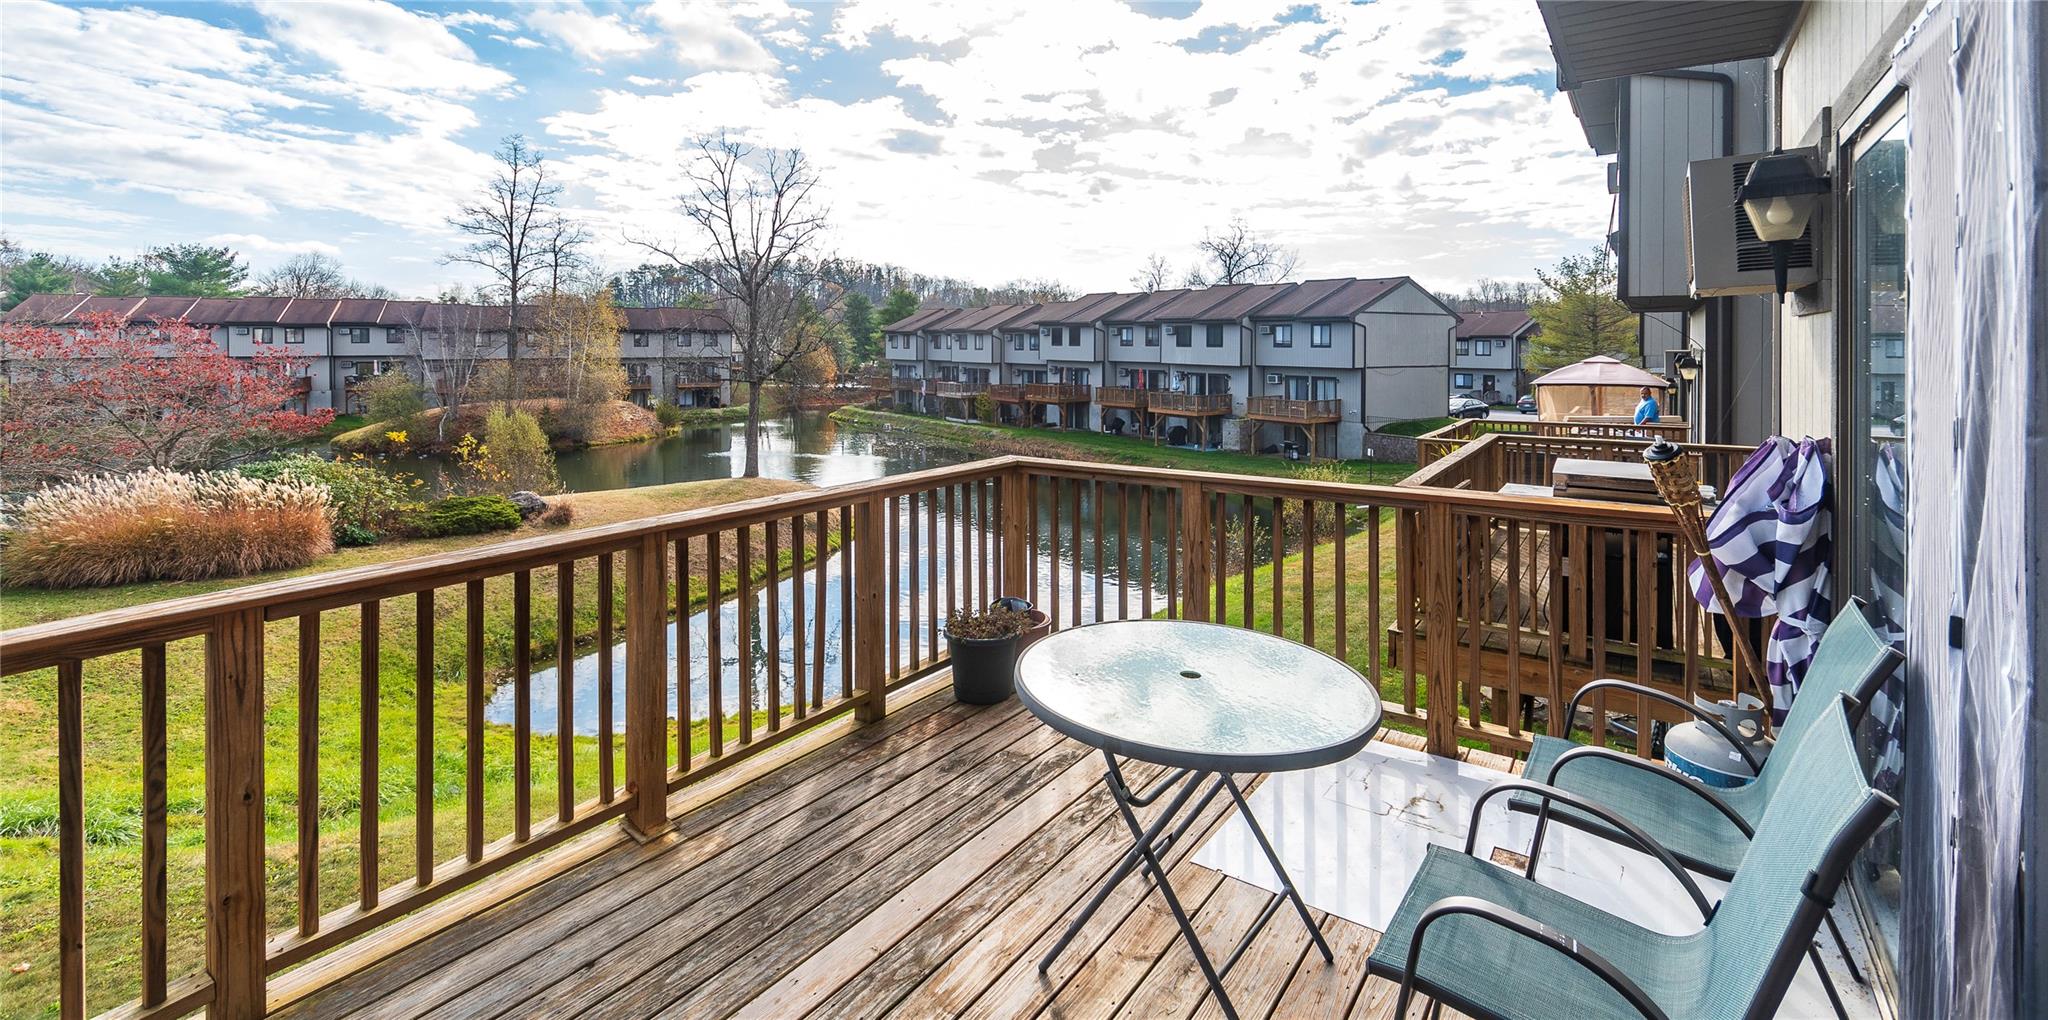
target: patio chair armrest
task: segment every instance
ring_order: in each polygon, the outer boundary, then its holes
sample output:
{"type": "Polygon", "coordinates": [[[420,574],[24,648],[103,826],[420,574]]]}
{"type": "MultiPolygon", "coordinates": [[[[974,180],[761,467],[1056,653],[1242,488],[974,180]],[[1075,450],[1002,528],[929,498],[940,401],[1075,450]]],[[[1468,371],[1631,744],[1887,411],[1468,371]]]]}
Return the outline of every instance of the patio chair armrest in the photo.
{"type": "Polygon", "coordinates": [[[1494,925],[1521,937],[1540,943],[1573,961],[1599,978],[1649,1020],[1668,1020],[1667,1016],[1636,983],[1599,954],[1565,932],[1495,903],[1473,896],[1451,896],[1436,900],[1423,912],[1410,939],[1395,1016],[1406,1016],[1421,951],[1429,928],[1438,920],[1452,916],[1469,916],[1494,925]]]}
{"type": "Polygon", "coordinates": [[[1604,760],[1646,772],[1676,784],[1699,797],[1713,807],[1737,828],[1745,838],[1754,838],[1754,828],[1724,800],[1709,787],[1692,776],[1636,756],[1622,754],[1607,748],[1588,745],[1574,748],[1563,753],[1553,762],[1544,782],[1554,785],[1567,762],[1593,759],[1604,760]]]}
{"type": "Polygon", "coordinates": [[[1476,799],[1468,823],[1468,833],[1464,852],[1469,856],[1474,855],[1480,817],[1487,802],[1503,792],[1524,792],[1542,799],[1543,805],[1539,812],[1539,824],[1548,813],[1552,802],[1559,802],[1602,821],[1620,832],[1637,848],[1659,860],[1687,893],[1705,919],[1711,917],[1713,909],[1695,881],[1671,852],[1641,828],[1607,807],[1558,788],[1526,780],[1508,780],[1494,784],[1476,799]]]}
{"type": "Polygon", "coordinates": [[[1580,688],[1570,700],[1565,711],[1563,738],[1569,740],[1581,702],[1590,693],[1605,690],[1616,690],[1658,701],[1686,712],[1712,728],[1737,751],[1754,772],[1760,773],[1763,766],[1745,742],[1737,737],[1721,719],[1707,712],[1690,702],[1651,687],[1620,679],[1601,679],[1587,684],[1580,688]]]}

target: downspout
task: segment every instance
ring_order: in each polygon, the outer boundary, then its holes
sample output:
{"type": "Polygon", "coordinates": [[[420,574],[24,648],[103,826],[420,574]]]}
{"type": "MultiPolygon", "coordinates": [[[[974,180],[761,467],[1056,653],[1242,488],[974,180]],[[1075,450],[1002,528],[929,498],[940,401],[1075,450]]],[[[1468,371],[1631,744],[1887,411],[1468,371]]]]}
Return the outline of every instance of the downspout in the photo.
{"type": "MultiPolygon", "coordinates": [[[[1711,356],[1701,360],[1708,365],[1718,365],[1719,371],[1704,373],[1709,377],[1717,375],[1725,382],[1732,374],[1728,347],[1732,340],[1734,316],[1734,298],[1720,297],[1708,301],[1707,329],[1702,352],[1711,356]]],[[[1722,103],[1720,157],[1734,156],[1736,131],[1735,81],[1731,75],[1719,72],[1671,70],[1641,76],[1681,80],[1707,81],[1720,86],[1722,103]]],[[[1714,429],[1706,428],[1706,413],[1694,415],[1701,420],[1698,426],[1703,440],[1726,442],[1730,434],[1732,409],[1726,401],[1714,401],[1714,429]]],[[[1702,412],[1707,411],[1706,386],[1697,384],[1688,395],[1688,415],[1696,405],[1702,412]]],[[[1627,260],[1623,258],[1618,277],[1625,287],[1627,260]]],[[[1621,203],[1623,236],[1626,237],[1626,200],[1621,203]]],[[[1777,349],[1774,321],[1769,343],[1772,353],[1777,349]]],[[[1623,102],[1626,109],[1627,92],[1623,90],[1623,102]]]]}

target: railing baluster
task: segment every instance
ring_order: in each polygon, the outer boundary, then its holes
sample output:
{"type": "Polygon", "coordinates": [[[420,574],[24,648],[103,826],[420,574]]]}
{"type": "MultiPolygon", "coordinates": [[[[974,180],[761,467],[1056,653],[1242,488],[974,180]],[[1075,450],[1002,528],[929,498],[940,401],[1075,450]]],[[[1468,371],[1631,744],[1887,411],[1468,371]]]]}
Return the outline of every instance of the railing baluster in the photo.
{"type": "Polygon", "coordinates": [[[754,688],[756,665],[753,660],[754,617],[752,576],[753,572],[753,525],[742,525],[737,530],[737,573],[736,618],[734,638],[736,649],[739,743],[743,747],[753,741],[755,703],[754,688]]]}
{"type": "MultiPolygon", "coordinates": [[[[1180,490],[1176,527],[1182,541],[1180,547],[1184,561],[1179,569],[1185,592],[1179,609],[1183,618],[1200,621],[1210,619],[1208,600],[1208,576],[1212,572],[1220,578],[1225,572],[1222,558],[1209,559],[1206,537],[1212,530],[1221,535],[1221,517],[1213,514],[1210,496],[1198,483],[1190,483],[1180,490]]],[[[1221,622],[1221,612],[1216,617],[1221,622]]]]}
{"type": "MultiPolygon", "coordinates": [[[[854,596],[852,560],[854,549],[852,537],[853,515],[849,506],[840,509],[839,527],[842,568],[840,572],[840,642],[841,654],[840,687],[842,699],[851,698],[856,665],[853,659],[853,616],[854,596]]],[[[869,578],[868,583],[877,583],[875,579],[869,578]]]]}
{"type": "Polygon", "coordinates": [[[1346,613],[1349,591],[1349,577],[1346,563],[1348,540],[1347,505],[1339,500],[1332,505],[1335,524],[1335,539],[1333,553],[1333,569],[1332,596],[1335,658],[1348,663],[1348,631],[1346,613]]]}
{"type": "MultiPolygon", "coordinates": [[[[1103,535],[1106,528],[1106,514],[1103,482],[1098,478],[1090,480],[1089,514],[1091,521],[1092,554],[1090,564],[1094,574],[1094,601],[1093,622],[1102,622],[1105,618],[1105,573],[1103,558],[1103,535]]],[[[1077,510],[1077,522],[1081,519],[1077,510]]]]}
{"type": "Polygon", "coordinates": [[[1026,493],[1024,513],[1025,523],[1026,549],[1022,555],[1027,563],[1029,599],[1035,606],[1042,606],[1046,603],[1040,593],[1039,542],[1039,521],[1041,510],[1038,476],[1034,474],[1026,474],[1024,482],[1026,493]]]}
{"type": "MultiPolygon", "coordinates": [[[[791,610],[791,650],[792,654],[791,703],[795,719],[804,719],[808,713],[808,705],[805,693],[805,641],[807,634],[805,623],[805,596],[804,581],[809,566],[803,532],[804,517],[800,514],[790,518],[789,529],[792,551],[792,565],[789,575],[791,610]]],[[[781,638],[777,635],[778,659],[781,638]]]]}
{"type": "Polygon", "coordinates": [[[1301,503],[1304,536],[1302,554],[1302,610],[1301,639],[1304,644],[1315,646],[1315,557],[1318,544],[1317,525],[1314,501],[1305,499],[1301,503]]]}
{"type": "Polygon", "coordinates": [[[1272,501],[1272,522],[1270,530],[1271,562],[1270,578],[1272,611],[1270,625],[1271,632],[1277,636],[1283,634],[1285,609],[1283,560],[1285,549],[1285,501],[1277,496],[1272,501]]]}
{"type": "MultiPolygon", "coordinates": [[[[1635,589],[1637,682],[1647,687],[1652,681],[1657,630],[1655,565],[1655,536],[1647,528],[1633,531],[1635,560],[1635,589]]],[[[1639,696],[1637,755],[1643,758],[1651,757],[1652,709],[1650,700],[1639,696]]],[[[1678,569],[1674,558],[1673,569],[1678,569]]]]}
{"type": "Polygon", "coordinates": [[[1082,490],[1086,483],[1077,479],[1071,487],[1070,505],[1075,549],[1071,558],[1070,574],[1071,582],[1071,604],[1070,613],[1072,626],[1080,626],[1083,621],[1083,590],[1081,582],[1082,560],[1080,549],[1082,521],[1081,506],[1082,490]]]}
{"type": "Polygon", "coordinates": [[[484,713],[485,709],[484,652],[484,611],[485,585],[481,579],[467,582],[465,593],[466,628],[465,663],[466,697],[466,775],[465,779],[466,859],[472,864],[482,861],[484,841],[484,713]]]}
{"type": "MultiPolygon", "coordinates": [[[[929,654],[925,661],[937,661],[940,657],[940,614],[938,601],[940,560],[940,521],[938,511],[938,489],[931,489],[918,494],[924,502],[926,514],[926,552],[925,614],[929,654]]],[[[947,574],[950,581],[952,570],[948,564],[947,574]]]]}
{"type": "Polygon", "coordinates": [[[722,618],[722,572],[720,551],[722,531],[713,530],[705,535],[705,573],[709,593],[707,612],[707,733],[709,758],[716,759],[724,754],[725,719],[723,696],[723,658],[721,644],[722,618]]]}
{"type": "Polygon", "coordinates": [[[882,561],[886,548],[883,541],[886,513],[881,497],[869,497],[855,507],[858,568],[860,575],[859,596],[860,640],[854,650],[859,660],[856,672],[861,693],[855,707],[856,719],[863,723],[880,722],[886,715],[886,681],[883,645],[877,632],[883,618],[880,602],[882,592],[881,577],[886,566],[882,561]]]}
{"type": "Polygon", "coordinates": [[[415,881],[421,887],[432,883],[434,872],[434,787],[435,781],[433,692],[435,675],[434,590],[430,588],[415,593],[415,881]]]}
{"type": "MultiPolygon", "coordinates": [[[[1178,570],[1184,544],[1188,544],[1181,531],[1181,502],[1183,495],[1178,488],[1162,488],[1161,493],[1165,506],[1165,517],[1161,524],[1166,534],[1165,547],[1165,609],[1169,619],[1178,619],[1188,601],[1179,586],[1178,570]]],[[[1193,549],[1192,554],[1200,556],[1205,549],[1204,536],[1196,536],[1191,545],[1201,548],[1193,549]]],[[[1194,602],[1205,602],[1206,589],[1196,585],[1194,602]]]]}
{"type": "MultiPolygon", "coordinates": [[[[687,536],[679,536],[672,544],[675,576],[675,658],[674,673],[676,688],[676,772],[687,775],[693,765],[693,717],[691,627],[692,607],[690,585],[689,540],[687,536]]],[[[609,777],[602,780],[606,787],[605,800],[609,801],[609,777]]]]}
{"type": "MultiPolygon", "coordinates": [[[[887,572],[889,580],[890,675],[903,675],[903,666],[898,653],[902,635],[902,624],[899,616],[904,600],[901,589],[906,580],[908,588],[908,637],[910,669],[914,671],[920,662],[920,600],[919,563],[913,552],[919,548],[918,494],[910,493],[900,497],[903,515],[908,525],[907,548],[913,551],[911,555],[905,556],[906,539],[892,526],[887,537],[890,564],[887,572]]],[[[893,523],[897,518],[899,497],[889,497],[885,502],[885,512],[893,523]]],[[[842,613],[848,612],[848,607],[842,606],[842,613]]]]}
{"type": "Polygon", "coordinates": [[[380,732],[381,670],[380,656],[381,603],[372,599],[361,606],[360,765],[359,802],[359,903],[365,912],[376,907],[380,890],[379,867],[380,762],[379,757],[380,732]]]}
{"type": "MultiPolygon", "coordinates": [[[[824,703],[824,679],[826,662],[827,580],[826,568],[828,560],[827,511],[820,509],[814,514],[815,554],[814,612],[813,617],[814,638],[813,673],[811,685],[811,697],[814,708],[821,709],[824,703]]],[[[844,572],[847,561],[842,557],[840,570],[844,572]]],[[[842,616],[846,607],[842,606],[842,616]]]]}
{"type": "Polygon", "coordinates": [[[627,789],[633,805],[627,816],[629,827],[643,837],[650,837],[667,826],[666,737],[667,704],[664,696],[667,646],[665,631],[668,604],[665,564],[666,539],[658,533],[647,533],[627,553],[626,711],[627,789]]]}
{"type": "Polygon", "coordinates": [[[1249,629],[1255,629],[1253,602],[1255,594],[1253,568],[1255,557],[1255,545],[1254,524],[1256,520],[1253,497],[1246,495],[1241,497],[1240,516],[1242,535],[1242,561],[1240,565],[1241,603],[1239,626],[1249,629]]]}
{"type": "Polygon", "coordinates": [[[297,677],[298,735],[297,809],[298,847],[297,902],[298,931],[302,937],[318,933],[321,912],[319,870],[320,827],[319,796],[320,614],[310,613],[299,616],[297,677]]]}
{"type": "Polygon", "coordinates": [[[575,674],[575,563],[570,560],[558,564],[556,579],[556,727],[555,732],[557,776],[556,791],[558,821],[565,823],[573,819],[576,802],[574,780],[574,727],[573,694],[575,674]]]}
{"type": "Polygon", "coordinates": [[[976,506],[978,567],[977,578],[979,583],[978,596],[972,604],[977,608],[984,607],[994,600],[991,553],[995,537],[990,526],[991,520],[991,489],[984,483],[978,480],[970,484],[976,506]]]}
{"type": "MultiPolygon", "coordinates": [[[[960,559],[956,549],[956,536],[962,516],[955,497],[955,488],[951,486],[942,486],[934,492],[944,500],[943,520],[944,524],[945,608],[948,622],[958,612],[959,600],[958,588],[961,578],[960,559]]],[[[933,652],[937,655],[937,642],[935,638],[933,652]]],[[[935,541],[934,550],[939,544],[935,541]]],[[[938,614],[935,608],[934,617],[938,614]]]]}
{"type": "Polygon", "coordinates": [[[1129,597],[1132,577],[1129,539],[1131,530],[1129,522],[1131,507],[1129,497],[1130,487],[1123,483],[1116,483],[1117,523],[1116,554],[1118,605],[1118,620],[1129,619],[1129,597]]]}
{"type": "MultiPolygon", "coordinates": [[[[599,795],[603,803],[612,803],[616,791],[613,705],[614,691],[614,565],[612,552],[599,554],[597,562],[598,614],[598,673],[597,682],[599,795]]],[[[679,542],[679,562],[687,562],[687,549],[679,542]]],[[[687,586],[683,585],[683,597],[687,600],[687,586]]],[[[682,658],[686,664],[689,658],[686,653],[682,658]]]]}
{"type": "MultiPolygon", "coordinates": [[[[1228,575],[1227,523],[1229,519],[1229,505],[1227,493],[1215,493],[1212,499],[1205,491],[1199,497],[1205,501],[1204,520],[1212,522],[1214,550],[1210,563],[1210,572],[1213,576],[1214,600],[1214,622],[1228,623],[1227,581],[1228,575]]],[[[1205,544],[1208,532],[1191,533],[1188,540],[1192,544],[1205,544]]],[[[1209,594],[1205,587],[1196,587],[1190,580],[1190,587],[1206,604],[1209,594]]]]}
{"type": "Polygon", "coordinates": [[[1153,614],[1154,588],[1154,551],[1152,522],[1153,492],[1150,487],[1142,487],[1139,505],[1140,527],[1140,544],[1142,560],[1142,576],[1141,615],[1149,620],[1153,614]]]}
{"type": "Polygon", "coordinates": [[[763,524],[765,547],[765,620],[761,623],[762,647],[767,659],[766,697],[767,731],[771,733],[779,732],[781,725],[781,670],[780,637],[781,630],[780,597],[780,539],[778,522],[771,520],[763,524]]]}
{"type": "Polygon", "coordinates": [[[529,571],[522,570],[515,573],[513,603],[514,617],[512,681],[514,686],[514,840],[521,843],[530,838],[531,830],[531,594],[531,576],[529,571]]]}
{"type": "Polygon", "coordinates": [[[59,975],[60,1015],[67,1020],[81,1020],[86,1014],[85,985],[85,860],[83,700],[82,663],[74,658],[59,663],[56,684],[59,823],[59,975]]]}
{"type": "Polygon", "coordinates": [[[141,735],[142,739],[141,930],[142,1003],[146,1007],[160,1005],[167,996],[168,912],[167,879],[167,666],[165,645],[157,642],[141,649],[141,735]]]}
{"type": "Polygon", "coordinates": [[[1051,629],[1056,630],[1060,628],[1060,588],[1059,584],[1061,537],[1060,517],[1061,479],[1054,477],[1049,479],[1050,484],[1049,547],[1047,572],[1049,588],[1047,604],[1051,629]]]}
{"type": "Polygon", "coordinates": [[[1362,508],[1367,532],[1367,562],[1369,595],[1367,607],[1367,632],[1365,645],[1368,658],[1368,678],[1377,692],[1382,690],[1382,669],[1385,635],[1381,627],[1382,576],[1381,533],[1383,526],[1382,508],[1377,505],[1368,505],[1362,508]]]}
{"type": "Polygon", "coordinates": [[[1520,736],[1523,701],[1521,667],[1522,635],[1523,631],[1521,590],[1523,586],[1521,521],[1505,520],[1507,577],[1506,584],[1506,649],[1509,710],[1505,715],[1510,735],[1520,736]]]}

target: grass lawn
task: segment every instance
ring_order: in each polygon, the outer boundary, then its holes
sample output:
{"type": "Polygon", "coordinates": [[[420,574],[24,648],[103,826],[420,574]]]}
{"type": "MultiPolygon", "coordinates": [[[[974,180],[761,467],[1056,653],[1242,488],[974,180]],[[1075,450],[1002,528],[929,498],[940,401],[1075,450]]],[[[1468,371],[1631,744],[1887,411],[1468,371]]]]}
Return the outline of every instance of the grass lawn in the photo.
{"type": "MultiPolygon", "coordinates": [[[[57,915],[54,673],[47,670],[0,679],[0,825],[0,1016],[55,1015],[57,915]]],[[[89,1009],[96,1013],[131,998],[139,989],[140,824],[138,655],[91,660],[84,673],[85,767],[88,842],[86,912],[89,1009]]],[[[362,699],[358,608],[323,613],[320,630],[319,785],[321,903],[329,911],[356,899],[362,699]]],[[[203,647],[197,639],[169,645],[168,746],[170,969],[173,979],[203,967],[203,647]]],[[[380,620],[377,748],[380,875],[386,885],[405,880],[413,870],[415,719],[414,607],[409,597],[386,602],[380,620]]],[[[267,628],[265,766],[270,921],[274,931],[296,923],[298,771],[297,623],[279,620],[267,628]]],[[[437,859],[457,857],[464,843],[464,605],[460,589],[440,591],[434,607],[436,645],[431,700],[437,859]]],[[[88,591],[5,590],[0,608],[8,627],[292,576],[486,544],[534,532],[514,532],[341,550],[304,570],[222,581],[148,584],[88,591]]],[[[807,488],[785,480],[731,479],[571,495],[579,527],[807,488]]],[[[511,831],[513,814],[513,740],[509,727],[489,726],[485,738],[487,842],[511,831]]],[[[511,578],[486,583],[486,663],[497,677],[508,671],[514,646],[511,578]]],[[[531,653],[537,669],[553,664],[556,641],[553,569],[533,572],[531,653]]],[[[532,817],[537,824],[555,814],[555,740],[536,734],[532,741],[532,817]]],[[[578,564],[575,633],[578,653],[595,648],[594,566],[578,564]]],[[[692,566],[691,601],[706,600],[710,575],[728,592],[737,586],[729,540],[725,562],[692,566]]],[[[578,737],[573,748],[578,800],[596,795],[596,741],[578,737]]],[[[708,736],[699,722],[694,741],[701,748],[708,736]]]]}
{"type": "Polygon", "coordinates": [[[1451,424],[1456,419],[1446,416],[1391,423],[1381,427],[1378,431],[1389,434],[1405,436],[1419,436],[1451,424]]]}
{"type": "MultiPolygon", "coordinates": [[[[834,420],[914,433],[921,437],[962,446],[987,455],[1021,454],[1139,466],[1285,477],[1300,475],[1304,466],[1278,457],[1223,451],[1201,451],[1154,445],[1148,440],[1083,430],[1072,431],[956,422],[927,416],[857,408],[844,408],[833,413],[834,420]]],[[[1414,464],[1366,460],[1318,461],[1317,469],[1329,471],[1328,480],[1391,485],[1414,471],[1414,464]]]]}

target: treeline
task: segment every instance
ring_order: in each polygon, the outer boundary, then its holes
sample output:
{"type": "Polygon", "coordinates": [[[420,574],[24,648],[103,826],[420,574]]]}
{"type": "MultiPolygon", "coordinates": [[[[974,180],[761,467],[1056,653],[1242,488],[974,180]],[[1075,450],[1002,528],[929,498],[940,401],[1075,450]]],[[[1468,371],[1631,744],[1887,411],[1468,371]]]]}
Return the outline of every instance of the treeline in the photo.
{"type": "Polygon", "coordinates": [[[237,297],[246,296],[396,298],[390,289],[350,279],[337,259],[321,253],[301,253],[254,277],[246,260],[233,248],[197,243],[158,245],[132,257],[112,256],[96,261],[25,249],[11,239],[0,237],[0,312],[36,293],[85,293],[109,296],[237,297]]]}

